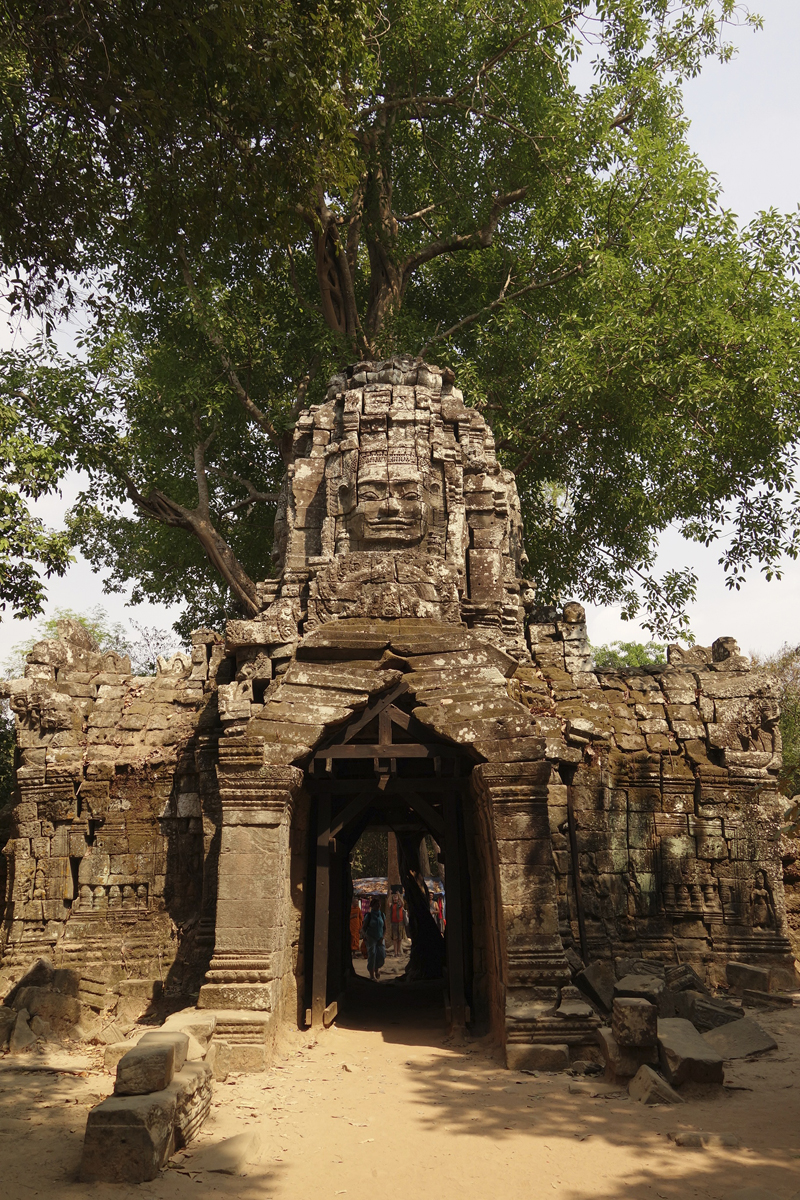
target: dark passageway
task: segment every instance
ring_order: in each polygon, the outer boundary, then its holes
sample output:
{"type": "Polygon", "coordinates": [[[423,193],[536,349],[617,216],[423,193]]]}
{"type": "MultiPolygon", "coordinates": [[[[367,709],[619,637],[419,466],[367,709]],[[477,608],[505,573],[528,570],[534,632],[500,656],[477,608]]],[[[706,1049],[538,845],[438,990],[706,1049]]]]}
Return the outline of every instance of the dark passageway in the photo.
{"type": "MultiPolygon", "coordinates": [[[[409,918],[410,947],[406,941],[405,981],[391,984],[392,999],[381,986],[374,1001],[395,1020],[411,1020],[463,1028],[469,1021],[472,980],[471,884],[464,814],[469,801],[470,762],[456,745],[439,740],[411,715],[414,698],[402,683],[379,700],[316,752],[307,773],[307,786],[313,800],[312,821],[313,851],[308,889],[305,952],[305,1008],[307,1025],[328,1024],[335,1019],[369,1020],[371,981],[354,977],[350,925],[353,849],[366,830],[396,838],[397,866],[409,918]],[[447,921],[444,936],[431,913],[431,897],[425,884],[426,836],[435,842],[446,878],[447,921]]],[[[393,963],[387,908],[386,941],[389,965],[393,963]]]]}

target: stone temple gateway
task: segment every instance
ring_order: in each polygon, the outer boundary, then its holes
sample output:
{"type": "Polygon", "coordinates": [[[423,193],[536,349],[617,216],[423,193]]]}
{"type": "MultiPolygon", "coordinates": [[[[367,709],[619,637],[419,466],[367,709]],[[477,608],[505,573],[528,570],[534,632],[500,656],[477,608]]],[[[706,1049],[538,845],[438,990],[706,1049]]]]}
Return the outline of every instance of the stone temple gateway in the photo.
{"type": "Polygon", "coordinates": [[[595,1045],[600,1016],[573,987],[585,965],[625,958],[689,964],[710,983],[722,982],[730,959],[769,967],[778,981],[794,978],[777,842],[784,803],[775,786],[781,751],[772,683],[722,637],[709,650],[672,648],[665,668],[594,671],[580,604],[542,610],[526,577],[520,506],[513,474],[498,463],[491,431],[454,385],[453,373],[402,357],[385,363],[360,363],[331,380],[326,401],[301,413],[276,521],[274,577],[259,585],[263,610],[252,620],[229,620],[224,634],[205,629],[193,633],[191,657],[176,654],[152,679],[132,676],[128,659],[99,652],[79,627],[65,621],[59,638],[33,647],[23,679],[4,685],[18,720],[17,803],[7,846],[2,970],[11,979],[40,954],[79,971],[81,1004],[99,1017],[128,1014],[162,987],[218,1012],[217,1034],[233,1069],[264,1066],[279,1023],[327,1024],[348,970],[349,851],[366,825],[395,829],[402,844],[429,832],[442,848],[448,895],[445,975],[451,1021],[495,1034],[512,1065],[567,1064],[595,1045]]]}

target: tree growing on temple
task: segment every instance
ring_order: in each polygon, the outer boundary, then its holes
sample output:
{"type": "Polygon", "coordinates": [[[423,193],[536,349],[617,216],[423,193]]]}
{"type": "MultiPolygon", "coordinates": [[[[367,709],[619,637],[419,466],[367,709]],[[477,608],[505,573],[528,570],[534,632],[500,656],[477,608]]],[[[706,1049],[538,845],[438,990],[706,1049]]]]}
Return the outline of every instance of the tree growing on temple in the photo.
{"type": "Polygon", "coordinates": [[[70,536],[118,588],[134,584],[134,597],[185,603],[185,624],[216,619],[234,601],[245,614],[257,611],[255,580],[269,573],[272,514],[294,419],[302,405],[322,399],[328,375],[348,362],[406,351],[455,368],[460,386],[494,426],[503,461],[517,472],[525,513],[531,574],[543,600],[572,592],[595,602],[617,602],[658,635],[680,631],[695,583],[689,570],[653,578],[659,532],[676,523],[688,538],[711,543],[726,533],[721,559],[734,588],[752,566],[777,574],[782,555],[796,555],[795,446],[800,426],[797,398],[798,227],[795,219],[767,212],[743,230],[721,205],[716,183],[688,148],[680,85],[710,57],[729,58],[731,23],[758,23],[731,0],[606,0],[590,5],[552,0],[342,2],[198,4],[189,19],[146,0],[96,0],[79,8],[50,0],[18,7],[4,34],[0,244],[16,305],[56,313],[82,304],[85,331],[77,354],[58,354],[48,339],[3,361],[18,420],[61,464],[83,468],[88,484],[71,517],[70,536]]]}

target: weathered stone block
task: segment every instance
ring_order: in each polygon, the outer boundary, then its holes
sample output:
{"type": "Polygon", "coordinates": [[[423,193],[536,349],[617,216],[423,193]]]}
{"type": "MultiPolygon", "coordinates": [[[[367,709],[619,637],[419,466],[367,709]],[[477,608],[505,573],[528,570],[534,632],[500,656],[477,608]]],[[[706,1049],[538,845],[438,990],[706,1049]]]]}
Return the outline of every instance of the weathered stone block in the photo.
{"type": "Polygon", "coordinates": [[[163,1091],[152,1095],[112,1096],[90,1111],[88,1116],[79,1176],[82,1182],[139,1183],[154,1180],[174,1149],[174,1125],[177,1102],[177,1093],[163,1091]]]}
{"type": "Polygon", "coordinates": [[[612,963],[605,961],[597,961],[578,974],[575,979],[577,986],[604,1011],[611,1012],[616,981],[612,963]]]}
{"type": "Polygon", "coordinates": [[[654,975],[628,975],[618,981],[615,987],[615,996],[624,997],[637,997],[647,1000],[656,1006],[659,1015],[664,1017],[674,1015],[674,999],[672,994],[666,987],[664,980],[654,975]]]}
{"type": "Polygon", "coordinates": [[[670,1083],[677,1086],[689,1081],[700,1083],[723,1083],[723,1058],[704,1038],[689,1021],[679,1018],[668,1018],[658,1020],[658,1037],[659,1059],[663,1071],[670,1083]]]}
{"type": "Polygon", "coordinates": [[[702,1038],[725,1060],[732,1060],[777,1049],[778,1043],[755,1021],[747,1016],[741,1019],[732,1021],[704,1033],[702,1038]]]}
{"type": "Polygon", "coordinates": [[[769,969],[737,961],[729,961],[726,966],[726,974],[728,983],[734,994],[740,995],[746,990],[754,989],[768,992],[770,988],[770,973],[769,969]]]}
{"type": "Polygon", "coordinates": [[[157,1045],[143,1046],[141,1040],[138,1045],[126,1053],[118,1062],[114,1092],[118,1095],[143,1095],[164,1090],[172,1080],[175,1070],[175,1053],[173,1043],[164,1043],[157,1045]]]}
{"type": "Polygon", "coordinates": [[[634,1047],[655,1046],[657,1041],[657,1028],[658,1012],[656,1006],[648,1000],[636,997],[616,997],[613,1002],[612,1029],[615,1039],[621,1046],[634,1047]]]}
{"type": "Polygon", "coordinates": [[[610,1027],[602,1026],[595,1033],[605,1061],[607,1077],[614,1079],[624,1079],[633,1077],[643,1064],[658,1065],[658,1051],[656,1046],[623,1046],[618,1043],[610,1027]]]}
{"type": "Polygon", "coordinates": [[[194,1139],[207,1116],[210,1109],[213,1076],[211,1067],[204,1062],[188,1062],[174,1077],[166,1092],[175,1094],[174,1140],[176,1149],[184,1147],[194,1139]]]}
{"type": "Polygon", "coordinates": [[[172,1047],[174,1058],[174,1069],[177,1073],[182,1070],[187,1058],[189,1043],[189,1037],[187,1033],[181,1030],[166,1028],[162,1028],[143,1035],[139,1042],[139,1048],[144,1049],[167,1047],[172,1047]]]}
{"type": "Polygon", "coordinates": [[[646,1105],[653,1105],[667,1103],[677,1104],[684,1102],[682,1097],[654,1070],[649,1066],[643,1065],[631,1081],[628,1088],[631,1098],[646,1105]]]}
{"type": "Polygon", "coordinates": [[[23,987],[14,996],[14,1007],[27,1009],[31,1015],[35,1015],[49,1022],[56,1032],[67,1036],[80,1021],[81,1013],[80,1001],[74,996],[62,994],[46,987],[23,987]]]}

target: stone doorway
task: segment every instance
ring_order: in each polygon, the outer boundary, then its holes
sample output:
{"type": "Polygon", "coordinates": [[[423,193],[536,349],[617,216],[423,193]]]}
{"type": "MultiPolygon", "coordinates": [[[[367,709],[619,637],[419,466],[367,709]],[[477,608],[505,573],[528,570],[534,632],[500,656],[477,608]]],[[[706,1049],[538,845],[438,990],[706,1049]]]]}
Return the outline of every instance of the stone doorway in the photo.
{"type": "Polygon", "coordinates": [[[366,829],[396,834],[403,882],[412,911],[412,966],[431,980],[439,976],[444,987],[447,1016],[452,1028],[462,1028],[470,1021],[473,977],[472,886],[468,848],[471,762],[457,745],[437,738],[411,714],[415,694],[403,680],[317,749],[308,767],[305,783],[312,800],[311,826],[312,834],[306,913],[305,980],[306,1023],[316,1027],[332,1022],[345,998],[352,975],[349,922],[351,894],[350,854],[366,829]],[[440,845],[446,876],[447,920],[443,938],[432,920],[413,849],[427,833],[440,845]]]}

